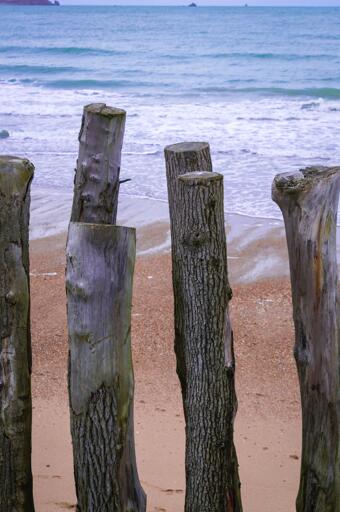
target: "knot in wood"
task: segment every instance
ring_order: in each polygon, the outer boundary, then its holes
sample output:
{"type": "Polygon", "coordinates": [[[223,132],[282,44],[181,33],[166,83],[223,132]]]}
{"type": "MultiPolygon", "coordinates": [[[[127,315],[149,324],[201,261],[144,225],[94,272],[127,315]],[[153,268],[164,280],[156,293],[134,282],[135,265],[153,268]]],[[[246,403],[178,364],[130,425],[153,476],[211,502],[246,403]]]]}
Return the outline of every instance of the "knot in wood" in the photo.
{"type": "Polygon", "coordinates": [[[91,202],[91,201],[93,198],[92,194],[91,194],[88,192],[83,192],[81,195],[81,200],[82,198],[83,202],[91,202]]]}
{"type": "Polygon", "coordinates": [[[82,281],[74,282],[75,281],[71,278],[70,278],[66,280],[66,291],[74,296],[84,300],[89,297],[90,293],[89,287],[85,285],[86,284],[82,281]]]}
{"type": "Polygon", "coordinates": [[[100,181],[100,177],[98,175],[94,174],[90,174],[89,176],[89,180],[94,183],[99,183],[100,181]]]}
{"type": "Polygon", "coordinates": [[[299,171],[294,173],[284,173],[277,175],[274,179],[273,188],[291,193],[295,192],[299,190],[303,184],[304,180],[303,172],[299,171]]]}
{"type": "Polygon", "coordinates": [[[17,303],[17,298],[15,292],[12,290],[10,290],[6,295],[6,297],[5,298],[8,303],[13,305],[17,303]]]}
{"type": "Polygon", "coordinates": [[[93,156],[91,157],[94,162],[99,163],[100,163],[101,159],[102,159],[103,155],[102,153],[98,153],[98,154],[91,155],[93,156]]]}
{"type": "Polygon", "coordinates": [[[205,244],[209,240],[210,236],[209,231],[197,229],[193,229],[188,233],[183,236],[183,243],[189,247],[198,248],[205,244]]]}

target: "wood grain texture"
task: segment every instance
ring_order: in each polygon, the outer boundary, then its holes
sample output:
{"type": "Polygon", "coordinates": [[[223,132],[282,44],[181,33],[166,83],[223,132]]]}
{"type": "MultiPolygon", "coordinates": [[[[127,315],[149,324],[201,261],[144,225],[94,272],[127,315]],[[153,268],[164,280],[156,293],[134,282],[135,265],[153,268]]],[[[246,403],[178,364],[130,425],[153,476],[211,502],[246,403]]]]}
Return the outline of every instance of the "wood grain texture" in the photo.
{"type": "Polygon", "coordinates": [[[295,355],[300,385],[302,412],[302,452],[300,485],[296,506],[297,512],[334,512],[340,510],[340,390],[339,359],[339,306],[337,286],[336,229],[340,180],[340,168],[310,167],[292,174],[281,174],[275,177],[272,191],[273,199],[280,207],[284,218],[289,255],[295,331],[295,355]]]}
{"type": "Polygon", "coordinates": [[[32,414],[31,391],[31,348],[30,325],[29,269],[28,236],[30,198],[30,184],[33,177],[34,167],[29,161],[9,156],[0,156],[0,508],[1,512],[34,512],[31,463],[31,432],[32,414]]]}
{"type": "Polygon", "coordinates": [[[134,382],[131,351],[131,311],[132,287],[135,257],[135,229],[99,224],[70,223],[67,247],[67,262],[66,277],[70,355],[69,360],[69,385],[71,420],[71,431],[73,444],[75,477],[79,512],[146,512],[146,498],[138,478],[135,455],[133,424],[133,402],[134,382]]]}
{"type": "Polygon", "coordinates": [[[178,275],[180,270],[177,266],[177,256],[178,249],[180,224],[179,219],[180,211],[182,207],[178,193],[178,177],[184,174],[192,172],[212,172],[212,166],[209,143],[205,142],[185,142],[167,146],[164,151],[165,158],[169,208],[170,217],[171,239],[172,267],[174,306],[174,324],[175,336],[174,345],[176,356],[176,367],[181,386],[183,396],[185,396],[186,390],[186,385],[185,378],[186,374],[185,367],[185,361],[183,349],[183,334],[184,328],[182,315],[180,313],[182,306],[180,296],[178,289],[179,284],[178,275]]]}
{"type": "Polygon", "coordinates": [[[124,110],[113,108],[100,103],[86,106],[84,110],[79,138],[79,151],[74,186],[74,197],[71,217],[71,221],[104,224],[115,224],[117,216],[121,154],[125,126],[126,114],[124,110]]]}
{"type": "Polygon", "coordinates": [[[184,378],[185,390],[183,401],[186,423],[186,489],[185,512],[242,512],[237,458],[233,440],[233,427],[237,406],[234,381],[235,366],[233,347],[233,337],[228,308],[230,294],[227,272],[227,257],[223,202],[223,178],[220,174],[209,172],[193,172],[178,177],[178,201],[181,205],[176,217],[177,248],[174,257],[176,268],[176,290],[179,307],[176,312],[178,325],[182,326],[181,338],[185,372],[184,378]]]}

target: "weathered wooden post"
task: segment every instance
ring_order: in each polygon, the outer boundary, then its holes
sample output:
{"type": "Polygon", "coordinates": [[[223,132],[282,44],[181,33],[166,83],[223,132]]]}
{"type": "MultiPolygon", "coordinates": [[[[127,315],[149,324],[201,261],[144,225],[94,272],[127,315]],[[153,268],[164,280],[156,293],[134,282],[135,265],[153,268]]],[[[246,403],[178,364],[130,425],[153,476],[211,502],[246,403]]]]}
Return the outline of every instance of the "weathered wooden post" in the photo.
{"type": "Polygon", "coordinates": [[[135,230],[131,228],[93,224],[71,223],[68,237],[66,282],[68,302],[68,319],[70,350],[69,371],[69,384],[71,419],[71,430],[73,443],[75,476],[79,512],[120,512],[124,511],[139,512],[146,510],[146,499],[138,478],[135,455],[133,424],[133,398],[134,382],[130,340],[132,285],[135,256],[135,230]]]}
{"type": "Polygon", "coordinates": [[[85,222],[102,224],[115,224],[117,212],[121,156],[126,116],[126,111],[99,103],[85,106],[79,138],[79,151],[75,178],[74,197],[71,219],[74,222],[85,222]]]}
{"type": "Polygon", "coordinates": [[[120,161],[125,119],[124,111],[100,104],[85,107],[80,136],[79,156],[75,180],[74,200],[67,246],[66,284],[68,304],[69,354],[69,388],[71,429],[74,458],[74,469],[79,512],[146,512],[146,497],[139,481],[136,464],[133,419],[134,382],[130,339],[132,287],[135,257],[135,229],[115,226],[118,201],[120,161]]]}
{"type": "Polygon", "coordinates": [[[296,343],[294,352],[299,376],[302,408],[302,452],[300,485],[296,506],[298,512],[334,512],[340,509],[340,397],[338,307],[336,245],[336,227],[340,180],[340,167],[330,168],[316,167],[304,169],[293,174],[279,174],[274,179],[272,193],[273,199],[280,207],[284,218],[289,255],[296,343]]]}
{"type": "Polygon", "coordinates": [[[203,171],[208,172],[212,172],[212,166],[209,143],[204,142],[184,142],[165,147],[165,155],[168,195],[172,246],[172,268],[175,320],[175,337],[174,344],[176,356],[177,372],[181,385],[183,399],[185,399],[186,389],[186,378],[183,337],[184,321],[182,314],[183,308],[180,295],[177,290],[181,285],[180,273],[181,267],[177,257],[178,245],[180,242],[178,234],[181,228],[179,216],[182,206],[179,199],[178,192],[178,177],[186,173],[203,171]]]}
{"type": "Polygon", "coordinates": [[[181,350],[184,363],[182,381],[186,383],[183,399],[186,422],[186,489],[185,512],[242,512],[237,456],[233,441],[233,426],[237,405],[234,383],[235,370],[232,333],[228,309],[230,288],[228,283],[226,241],[223,202],[223,175],[211,172],[192,172],[178,177],[176,202],[179,206],[176,215],[176,252],[174,256],[177,272],[176,290],[178,303],[182,307],[177,309],[176,314],[181,316],[181,350]]]}
{"type": "Polygon", "coordinates": [[[0,156],[0,333],[0,512],[34,512],[31,463],[31,432],[32,414],[31,391],[31,356],[28,233],[30,198],[30,185],[35,167],[27,160],[9,156],[0,156]]]}
{"type": "Polygon", "coordinates": [[[186,419],[186,512],[208,512],[224,511],[237,512],[242,510],[237,458],[233,440],[233,423],[237,408],[237,403],[234,385],[234,359],[232,333],[228,310],[228,302],[231,297],[231,291],[228,280],[223,201],[223,177],[212,172],[212,167],[209,144],[204,142],[192,142],[172,145],[165,148],[165,152],[172,244],[172,266],[175,320],[175,347],[178,375],[181,383],[184,412],[186,419]],[[220,287],[215,289],[218,278],[220,287]],[[211,355],[209,343],[212,339],[211,355]],[[216,412],[215,420],[210,420],[216,412]]]}

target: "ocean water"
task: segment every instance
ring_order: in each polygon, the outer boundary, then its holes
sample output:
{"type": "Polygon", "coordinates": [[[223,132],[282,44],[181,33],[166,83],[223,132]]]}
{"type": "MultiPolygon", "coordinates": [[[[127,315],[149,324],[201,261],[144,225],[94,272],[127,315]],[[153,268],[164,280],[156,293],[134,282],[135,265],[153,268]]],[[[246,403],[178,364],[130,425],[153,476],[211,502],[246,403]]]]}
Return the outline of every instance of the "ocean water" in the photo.
{"type": "Polygon", "coordinates": [[[188,140],[208,140],[211,146],[214,169],[225,175],[225,210],[251,216],[280,218],[280,212],[271,199],[271,183],[275,173],[291,171],[310,165],[340,165],[340,8],[259,8],[201,7],[194,9],[183,7],[0,7],[0,153],[22,155],[32,160],[36,167],[34,188],[72,191],[82,107],[90,102],[103,102],[126,109],[128,114],[122,160],[122,177],[133,179],[124,185],[124,194],[166,200],[166,186],[163,151],[165,145],[188,140]],[[1,130],[9,131],[9,137],[1,138],[1,130]]]}

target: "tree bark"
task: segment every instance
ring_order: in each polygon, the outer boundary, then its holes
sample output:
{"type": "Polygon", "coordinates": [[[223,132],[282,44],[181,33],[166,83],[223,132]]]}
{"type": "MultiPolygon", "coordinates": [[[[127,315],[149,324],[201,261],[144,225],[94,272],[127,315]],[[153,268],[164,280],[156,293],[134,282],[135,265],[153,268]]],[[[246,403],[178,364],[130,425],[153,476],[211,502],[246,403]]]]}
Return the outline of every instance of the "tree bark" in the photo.
{"type": "Polygon", "coordinates": [[[302,408],[302,452],[300,486],[296,506],[297,512],[334,512],[340,510],[340,396],[339,351],[336,244],[336,228],[340,181],[340,168],[325,168],[321,167],[304,169],[294,174],[281,174],[275,177],[273,184],[273,199],[281,208],[285,223],[290,265],[294,321],[295,327],[295,356],[299,378],[302,408]]]}
{"type": "Polygon", "coordinates": [[[234,382],[235,365],[233,347],[233,337],[228,309],[229,293],[227,270],[227,257],[223,202],[223,178],[220,174],[209,172],[193,172],[178,177],[177,203],[181,205],[176,214],[176,251],[174,261],[177,271],[176,293],[178,302],[181,306],[176,312],[178,325],[182,326],[181,339],[185,371],[185,393],[183,397],[186,422],[186,489],[185,512],[242,512],[237,458],[233,440],[233,426],[237,405],[234,382]]]}
{"type": "Polygon", "coordinates": [[[178,176],[192,172],[212,172],[212,166],[209,143],[204,142],[184,142],[165,147],[165,156],[169,206],[172,249],[172,272],[174,303],[174,309],[175,335],[174,346],[176,357],[177,374],[179,378],[182,390],[183,400],[185,400],[186,388],[186,376],[183,335],[184,329],[183,318],[181,314],[183,307],[178,289],[181,285],[179,280],[180,272],[177,255],[179,248],[179,234],[181,227],[179,219],[180,211],[182,207],[178,193],[178,176]]]}
{"type": "Polygon", "coordinates": [[[71,223],[68,236],[66,277],[70,355],[69,362],[69,385],[71,420],[76,488],[79,512],[144,512],[146,508],[146,498],[138,478],[135,455],[133,423],[133,403],[134,381],[131,352],[131,313],[132,285],[135,257],[135,230],[131,228],[93,224],[71,223]]]}
{"type": "Polygon", "coordinates": [[[71,221],[104,224],[115,224],[117,214],[121,157],[126,115],[124,110],[109,107],[104,104],[92,104],[85,107],[79,137],[79,151],[75,178],[74,193],[71,221]]]}
{"type": "Polygon", "coordinates": [[[0,501],[0,512],[34,512],[31,463],[31,432],[32,414],[31,391],[31,348],[30,325],[29,269],[28,236],[30,198],[30,184],[33,177],[34,168],[30,161],[8,156],[0,156],[0,332],[0,501]]]}

